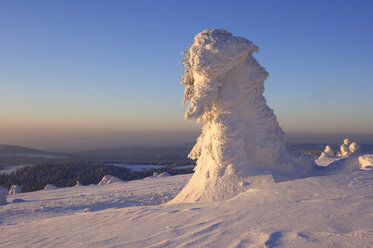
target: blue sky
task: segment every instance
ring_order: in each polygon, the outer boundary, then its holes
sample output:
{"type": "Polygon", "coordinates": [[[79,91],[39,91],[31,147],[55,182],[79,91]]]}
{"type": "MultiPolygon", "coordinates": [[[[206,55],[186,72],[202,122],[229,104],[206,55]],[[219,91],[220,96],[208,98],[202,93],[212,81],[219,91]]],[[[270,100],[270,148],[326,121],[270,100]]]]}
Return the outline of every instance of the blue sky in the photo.
{"type": "Polygon", "coordinates": [[[268,104],[275,112],[283,129],[289,134],[303,133],[312,134],[339,133],[373,135],[373,112],[372,108],[373,76],[373,1],[368,1],[75,1],[0,1],[0,130],[3,143],[30,145],[37,147],[65,148],[70,145],[83,148],[89,143],[101,141],[107,145],[117,145],[128,142],[145,141],[144,134],[159,132],[158,136],[152,136],[153,142],[177,142],[193,140],[202,126],[183,121],[184,108],[181,103],[183,88],[179,83],[182,74],[181,53],[192,41],[196,34],[207,28],[224,28],[236,35],[247,38],[260,47],[260,52],[254,55],[270,74],[265,84],[268,104]]]}

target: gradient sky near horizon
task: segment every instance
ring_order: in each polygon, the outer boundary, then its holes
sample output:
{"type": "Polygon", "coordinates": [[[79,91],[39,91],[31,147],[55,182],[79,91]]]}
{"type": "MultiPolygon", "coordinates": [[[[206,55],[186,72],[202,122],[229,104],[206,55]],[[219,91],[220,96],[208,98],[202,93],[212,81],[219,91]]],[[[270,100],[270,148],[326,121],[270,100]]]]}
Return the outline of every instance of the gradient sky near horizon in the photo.
{"type": "Polygon", "coordinates": [[[260,53],[253,54],[270,75],[265,84],[265,95],[269,105],[275,112],[283,129],[290,134],[309,134],[303,137],[324,137],[328,133],[357,134],[373,138],[373,1],[140,1],[67,1],[0,1],[0,143],[26,145],[45,149],[68,150],[136,143],[188,142],[193,141],[200,131],[201,126],[183,121],[185,107],[181,104],[184,88],[179,84],[183,71],[180,63],[181,53],[192,41],[196,34],[207,28],[222,28],[250,40],[260,47],[260,53]]]}

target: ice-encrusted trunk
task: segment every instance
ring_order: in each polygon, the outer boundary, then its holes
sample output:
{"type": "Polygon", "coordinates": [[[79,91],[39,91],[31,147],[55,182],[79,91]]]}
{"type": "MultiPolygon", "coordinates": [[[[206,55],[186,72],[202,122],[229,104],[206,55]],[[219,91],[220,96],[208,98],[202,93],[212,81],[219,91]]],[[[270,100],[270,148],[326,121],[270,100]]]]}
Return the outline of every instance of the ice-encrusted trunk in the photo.
{"type": "Polygon", "coordinates": [[[191,101],[185,115],[185,120],[204,122],[202,132],[189,156],[197,161],[194,174],[186,186],[176,197],[172,202],[182,202],[211,201],[229,198],[249,188],[253,184],[267,182],[272,180],[271,176],[254,177],[260,175],[271,174],[275,180],[282,180],[296,178],[304,175],[312,169],[312,161],[300,155],[292,154],[286,150],[284,140],[284,133],[278,124],[276,117],[273,112],[267,105],[264,96],[264,82],[269,74],[262,68],[251,53],[258,51],[258,47],[246,39],[234,36],[225,30],[207,29],[196,36],[193,43],[185,53],[184,63],[185,71],[182,82],[186,87],[184,101],[191,101]]]}

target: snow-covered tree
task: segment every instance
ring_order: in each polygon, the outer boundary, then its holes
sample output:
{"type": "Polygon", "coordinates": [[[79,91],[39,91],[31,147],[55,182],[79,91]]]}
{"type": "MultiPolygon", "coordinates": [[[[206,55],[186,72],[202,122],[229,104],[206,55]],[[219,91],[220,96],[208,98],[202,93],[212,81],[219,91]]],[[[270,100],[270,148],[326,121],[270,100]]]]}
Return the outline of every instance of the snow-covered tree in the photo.
{"type": "Polygon", "coordinates": [[[21,189],[21,187],[17,185],[12,185],[8,193],[10,195],[17,194],[22,192],[21,189]]]}
{"type": "Polygon", "coordinates": [[[292,178],[298,178],[310,172],[312,168],[312,160],[300,155],[287,152],[284,141],[284,133],[280,127],[272,110],[267,105],[264,96],[264,82],[269,75],[253,56],[253,52],[258,52],[259,48],[246,38],[236,37],[224,30],[216,29],[207,29],[196,36],[193,43],[185,52],[183,62],[185,69],[181,84],[185,85],[185,92],[183,102],[190,101],[185,114],[185,120],[203,122],[202,132],[188,158],[197,159],[197,165],[193,176],[187,185],[173,202],[188,202],[217,200],[231,197],[247,189],[251,182],[250,176],[264,174],[272,174],[276,180],[284,180],[292,178]]]}
{"type": "Polygon", "coordinates": [[[322,156],[334,156],[334,152],[331,147],[330,145],[327,145],[325,148],[324,152],[320,155],[322,156]]]}
{"type": "Polygon", "coordinates": [[[360,150],[360,145],[358,143],[354,142],[352,142],[349,146],[349,151],[352,153],[359,152],[360,150]]]}

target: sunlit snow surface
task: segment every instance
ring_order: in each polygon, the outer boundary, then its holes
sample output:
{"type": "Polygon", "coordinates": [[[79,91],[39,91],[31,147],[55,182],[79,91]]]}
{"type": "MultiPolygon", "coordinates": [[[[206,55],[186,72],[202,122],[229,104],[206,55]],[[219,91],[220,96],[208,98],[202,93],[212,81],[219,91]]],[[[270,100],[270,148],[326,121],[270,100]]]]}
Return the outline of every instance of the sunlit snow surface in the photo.
{"type": "Polygon", "coordinates": [[[162,178],[155,178],[101,186],[96,185],[49,190],[43,190],[35,192],[8,196],[8,204],[0,207],[0,238],[2,247],[224,247],[371,247],[373,240],[373,171],[354,170],[349,172],[337,175],[307,178],[268,185],[242,193],[232,199],[213,203],[194,203],[162,204],[176,195],[189,179],[190,175],[173,176],[162,178]]]}

